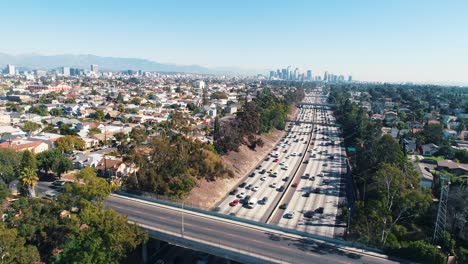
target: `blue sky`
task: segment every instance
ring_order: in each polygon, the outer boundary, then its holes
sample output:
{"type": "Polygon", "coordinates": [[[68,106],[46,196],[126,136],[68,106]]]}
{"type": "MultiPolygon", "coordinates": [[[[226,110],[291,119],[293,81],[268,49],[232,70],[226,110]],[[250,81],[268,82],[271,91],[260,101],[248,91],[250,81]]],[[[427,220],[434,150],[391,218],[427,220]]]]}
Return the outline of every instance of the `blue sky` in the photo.
{"type": "Polygon", "coordinates": [[[343,0],[301,1],[289,0],[183,1],[142,1],[95,0],[63,1],[28,1],[16,0],[2,2],[0,17],[1,30],[0,52],[15,54],[28,53],[53,54],[91,54],[109,56],[147,58],[155,61],[180,64],[197,64],[210,67],[236,67],[246,69],[266,70],[280,68],[290,65],[304,70],[309,69],[321,74],[326,71],[353,75],[355,79],[373,81],[399,81],[468,83],[468,1],[395,0],[387,1],[343,0]]]}

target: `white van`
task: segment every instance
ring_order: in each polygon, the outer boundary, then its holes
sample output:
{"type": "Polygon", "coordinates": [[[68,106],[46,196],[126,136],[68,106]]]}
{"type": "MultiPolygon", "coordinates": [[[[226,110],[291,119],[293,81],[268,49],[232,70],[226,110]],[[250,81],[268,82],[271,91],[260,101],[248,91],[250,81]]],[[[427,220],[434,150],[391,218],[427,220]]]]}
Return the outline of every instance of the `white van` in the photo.
{"type": "Polygon", "coordinates": [[[257,203],[258,202],[257,198],[251,197],[253,198],[250,198],[248,202],[248,206],[249,208],[253,208],[257,203]]]}

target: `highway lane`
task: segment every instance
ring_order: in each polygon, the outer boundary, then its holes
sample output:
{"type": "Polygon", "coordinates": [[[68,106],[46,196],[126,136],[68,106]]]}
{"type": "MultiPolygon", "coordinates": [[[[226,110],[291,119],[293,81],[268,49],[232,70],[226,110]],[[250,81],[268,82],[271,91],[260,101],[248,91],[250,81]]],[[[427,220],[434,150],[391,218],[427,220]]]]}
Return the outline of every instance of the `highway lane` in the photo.
{"type": "Polygon", "coordinates": [[[233,250],[240,250],[264,256],[288,263],[396,263],[386,259],[369,255],[364,255],[355,251],[344,250],[317,240],[301,237],[293,237],[277,233],[277,231],[254,228],[248,225],[217,219],[172,208],[166,208],[156,204],[145,203],[113,195],[106,200],[106,206],[128,216],[129,220],[162,232],[181,233],[182,227],[182,211],[184,215],[184,237],[193,238],[220,245],[229,247],[233,250]]]}
{"type": "MultiPolygon", "coordinates": [[[[265,221],[266,217],[273,208],[282,193],[277,190],[281,185],[286,185],[290,182],[294,172],[299,165],[300,156],[292,156],[291,154],[296,153],[298,154],[303,152],[307,145],[303,143],[307,139],[308,135],[300,135],[306,132],[310,133],[312,125],[302,124],[297,126],[293,126],[290,132],[286,133],[285,137],[279,142],[274,151],[279,151],[278,162],[274,162],[275,157],[269,157],[269,160],[261,163],[262,167],[255,171],[256,177],[246,177],[244,182],[253,186],[258,186],[259,190],[255,192],[243,188],[239,188],[239,192],[243,192],[260,200],[264,197],[268,197],[268,201],[265,205],[261,204],[256,205],[255,209],[246,207],[240,204],[233,207],[229,205],[234,199],[240,199],[228,194],[218,206],[221,213],[229,214],[257,221],[265,221]],[[268,174],[269,170],[278,171],[278,176],[274,177],[268,174]],[[286,171],[283,165],[279,165],[283,162],[289,167],[286,171]],[[264,174],[259,174],[264,168],[267,172],[264,174]],[[289,181],[282,181],[286,177],[290,177],[289,181]],[[299,141],[294,143],[294,135],[299,141]],[[271,187],[274,182],[278,187],[271,187]]],[[[302,116],[307,111],[302,109],[296,116],[302,116]]]]}
{"type": "MultiPolygon", "coordinates": [[[[330,138],[340,139],[338,129],[332,126],[335,122],[332,111],[326,107],[305,106],[297,111],[296,120],[320,123],[324,125],[314,125],[303,123],[293,124],[292,128],[278,144],[274,150],[280,152],[277,162],[273,162],[274,158],[261,163],[262,168],[255,170],[255,177],[246,177],[245,182],[259,188],[256,192],[239,187],[239,191],[260,200],[265,196],[269,201],[265,204],[258,204],[251,208],[241,205],[229,206],[232,201],[239,198],[229,194],[218,204],[219,212],[257,221],[272,223],[284,227],[331,237],[343,235],[345,226],[336,226],[340,190],[345,169],[344,151],[341,146],[327,144],[330,138]],[[271,178],[268,174],[258,174],[262,169],[278,171],[279,175],[271,178]],[[316,213],[310,218],[305,218],[303,214],[309,211],[314,211],[319,208],[323,208],[323,213],[316,213]],[[286,187],[284,193],[278,192],[276,188],[271,187],[273,183],[286,187]],[[304,154],[304,160],[309,160],[308,164],[302,164],[302,157],[290,155],[294,152],[304,154]],[[315,181],[300,178],[306,173],[315,177],[315,181]],[[295,213],[292,219],[286,218],[284,214],[291,211],[295,213]],[[284,210],[277,208],[283,203],[289,203],[288,208],[284,210]],[[279,163],[284,162],[289,168],[286,172],[279,163]],[[313,138],[310,145],[303,142],[313,138]],[[288,181],[280,181],[286,176],[290,177],[288,181]],[[317,189],[321,189],[320,193],[312,192],[317,189]],[[335,156],[333,160],[328,159],[330,155],[335,156]],[[299,141],[294,143],[294,135],[299,141]],[[292,187],[292,183],[297,183],[297,187],[292,187]],[[315,153],[315,158],[309,157],[315,153]],[[308,198],[303,194],[309,193],[308,198]],[[302,135],[305,131],[309,135],[302,135]],[[324,177],[318,177],[323,173],[324,177]],[[284,149],[288,153],[283,153],[284,149]]],[[[326,97],[320,92],[306,95],[303,101],[307,103],[326,103],[326,97]]]]}

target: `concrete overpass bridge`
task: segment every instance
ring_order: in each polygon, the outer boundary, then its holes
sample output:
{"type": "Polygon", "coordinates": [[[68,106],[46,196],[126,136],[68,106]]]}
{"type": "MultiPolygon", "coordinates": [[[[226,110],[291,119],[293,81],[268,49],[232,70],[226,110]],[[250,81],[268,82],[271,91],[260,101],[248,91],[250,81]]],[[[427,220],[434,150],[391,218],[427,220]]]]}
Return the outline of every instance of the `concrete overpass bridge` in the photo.
{"type": "Polygon", "coordinates": [[[402,262],[397,259],[391,259],[386,255],[354,245],[346,241],[319,236],[258,222],[194,208],[187,208],[183,206],[161,201],[154,202],[150,199],[126,194],[126,195],[112,195],[106,201],[106,206],[128,216],[128,220],[147,230],[151,237],[180,246],[207,253],[227,259],[244,263],[391,263],[402,262]]]}
{"type": "Polygon", "coordinates": [[[291,119],[287,119],[287,123],[288,122],[299,124],[310,124],[314,125],[327,126],[336,127],[336,124],[329,123],[325,123],[313,121],[300,121],[291,119]]]}
{"type": "Polygon", "coordinates": [[[296,106],[301,107],[313,106],[320,107],[328,107],[332,108],[336,106],[334,104],[324,103],[311,103],[305,102],[301,102],[296,104],[298,105],[296,106]]]}

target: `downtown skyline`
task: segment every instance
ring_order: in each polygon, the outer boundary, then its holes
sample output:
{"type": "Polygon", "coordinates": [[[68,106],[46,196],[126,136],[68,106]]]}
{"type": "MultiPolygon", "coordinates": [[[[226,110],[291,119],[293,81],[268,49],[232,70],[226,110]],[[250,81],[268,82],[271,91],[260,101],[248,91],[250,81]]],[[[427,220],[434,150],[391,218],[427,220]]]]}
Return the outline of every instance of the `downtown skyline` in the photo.
{"type": "Polygon", "coordinates": [[[468,66],[468,30],[465,26],[468,22],[462,11],[467,9],[467,4],[460,1],[437,2],[433,1],[393,1],[389,3],[375,3],[371,1],[312,3],[305,1],[293,1],[284,6],[264,1],[247,4],[247,2],[221,3],[214,1],[204,1],[196,4],[185,1],[174,3],[154,3],[142,0],[138,5],[119,1],[93,3],[89,1],[60,3],[60,2],[37,3],[33,1],[18,1],[5,6],[5,15],[0,18],[2,25],[12,25],[4,28],[4,35],[9,37],[0,44],[0,52],[11,54],[26,54],[35,53],[47,55],[68,54],[92,54],[103,56],[146,59],[161,63],[171,63],[179,65],[198,65],[213,69],[237,69],[241,71],[268,75],[269,71],[291,65],[303,69],[310,69],[322,75],[325,71],[338,72],[362,81],[468,84],[468,76],[463,72],[468,66]],[[35,23],[40,18],[41,24],[35,23]]]}

